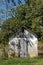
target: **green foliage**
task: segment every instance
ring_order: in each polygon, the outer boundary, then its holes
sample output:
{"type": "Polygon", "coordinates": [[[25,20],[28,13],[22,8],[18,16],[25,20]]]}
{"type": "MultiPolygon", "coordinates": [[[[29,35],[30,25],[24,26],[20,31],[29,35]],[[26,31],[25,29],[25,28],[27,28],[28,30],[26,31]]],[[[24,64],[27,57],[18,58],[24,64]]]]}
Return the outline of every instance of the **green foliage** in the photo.
{"type": "MultiPolygon", "coordinates": [[[[42,21],[43,14],[42,16],[43,12],[43,6],[42,8],[43,4],[43,1],[41,0],[42,1],[38,0],[30,0],[32,1],[28,0],[25,0],[25,4],[21,4],[20,6],[21,1],[19,0],[18,0],[19,4],[19,6],[14,9],[15,8],[11,8],[11,12],[14,13],[15,11],[15,15],[14,15],[16,17],[13,17],[13,15],[12,16],[12,18],[10,18],[3,23],[2,27],[2,31],[4,36],[3,39],[6,41],[8,41],[9,37],[10,37],[14,34],[15,35],[17,31],[19,31],[23,25],[24,28],[25,26],[25,28],[30,30],[37,35],[38,39],[42,39],[43,37],[43,33],[42,35],[43,32],[40,27],[41,24],[42,26],[43,19],[42,21]],[[28,6],[28,4],[29,4],[29,5],[28,6]]],[[[11,1],[14,3],[14,0],[11,1]]],[[[9,0],[8,1],[9,3],[9,0]]],[[[10,12],[10,14],[11,14],[11,13],[10,12]]]]}
{"type": "MultiPolygon", "coordinates": [[[[4,46],[4,52],[3,50],[4,54],[3,55],[5,56],[6,51],[5,53],[5,47],[7,43],[8,45],[9,39],[14,33],[14,37],[18,31],[21,30],[22,27],[25,27],[25,29],[29,30],[37,36],[37,38],[43,42],[43,29],[40,28],[40,25],[43,26],[43,0],[25,0],[25,4],[22,4],[21,0],[18,0],[18,4],[20,5],[15,8],[12,7],[16,6],[16,4],[14,0],[11,0],[11,1],[13,5],[10,7],[9,6],[7,3],[7,1],[10,5],[10,0],[9,0],[6,1],[6,5],[8,11],[9,9],[9,13],[8,16],[12,17],[7,19],[7,13],[6,16],[6,21],[4,21],[1,27],[0,34],[0,44],[1,42],[4,46]]],[[[0,10],[1,13],[4,14],[5,14],[5,11],[4,13],[2,9],[2,11],[0,10]]],[[[1,5],[3,2],[0,3],[1,5]]],[[[1,21],[1,17],[0,19],[1,21]]],[[[3,1],[4,0],[2,0],[2,1],[3,1]]],[[[6,65],[6,64],[5,63],[5,65],[6,65]]]]}

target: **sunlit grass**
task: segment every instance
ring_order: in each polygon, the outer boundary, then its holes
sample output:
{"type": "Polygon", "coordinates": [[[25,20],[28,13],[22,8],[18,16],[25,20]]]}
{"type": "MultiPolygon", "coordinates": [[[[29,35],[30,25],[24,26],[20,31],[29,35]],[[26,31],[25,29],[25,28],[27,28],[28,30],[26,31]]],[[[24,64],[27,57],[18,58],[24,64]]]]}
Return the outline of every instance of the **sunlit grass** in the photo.
{"type": "Polygon", "coordinates": [[[0,65],[43,65],[43,58],[42,57],[38,57],[36,58],[9,58],[5,60],[4,59],[0,59],[0,65]]]}

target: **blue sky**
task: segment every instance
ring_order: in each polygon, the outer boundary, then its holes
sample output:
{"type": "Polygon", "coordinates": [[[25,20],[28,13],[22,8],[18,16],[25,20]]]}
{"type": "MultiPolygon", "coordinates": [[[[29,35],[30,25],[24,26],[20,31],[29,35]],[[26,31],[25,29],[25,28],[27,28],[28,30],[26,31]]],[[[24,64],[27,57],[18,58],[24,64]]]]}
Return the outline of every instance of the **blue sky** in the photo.
{"type": "MultiPolygon", "coordinates": [[[[6,2],[7,0],[0,0],[0,24],[2,21],[6,20],[6,14],[7,14],[7,17],[8,17],[8,12],[7,11],[9,10],[6,8],[6,2]],[[3,4],[2,3],[3,2],[3,4]],[[1,13],[1,12],[3,12],[1,13]],[[7,13],[6,13],[7,12],[7,13]],[[2,14],[3,13],[3,14],[2,14]]],[[[10,2],[10,4],[9,3],[7,3],[9,8],[13,6],[13,4],[10,2]]],[[[23,4],[25,3],[24,0],[21,0],[21,1],[23,4]]],[[[16,3],[17,5],[18,6],[17,2],[18,2],[18,0],[15,0],[16,3]]]]}

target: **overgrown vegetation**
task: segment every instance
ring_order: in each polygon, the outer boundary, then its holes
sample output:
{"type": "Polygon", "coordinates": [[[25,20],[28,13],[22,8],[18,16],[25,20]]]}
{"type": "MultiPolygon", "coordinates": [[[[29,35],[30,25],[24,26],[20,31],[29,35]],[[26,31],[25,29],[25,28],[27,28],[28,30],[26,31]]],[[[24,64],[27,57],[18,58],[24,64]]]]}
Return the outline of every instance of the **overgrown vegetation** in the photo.
{"type": "MultiPolygon", "coordinates": [[[[8,41],[9,41],[9,37],[11,37],[14,34],[15,37],[17,31],[21,30],[22,27],[25,27],[25,29],[29,30],[37,36],[38,40],[40,40],[42,42],[43,45],[43,29],[40,26],[42,26],[43,27],[43,0],[25,0],[25,4],[22,4],[22,2],[20,0],[18,0],[18,7],[15,8],[11,8],[17,5],[16,4],[14,0],[11,0],[12,1],[12,4],[15,4],[10,8],[9,7],[7,9],[9,9],[10,11],[8,16],[11,16],[11,18],[6,19],[6,21],[3,22],[2,26],[1,26],[1,30],[0,30],[0,43],[2,43],[4,45],[4,48],[5,48],[6,44],[8,44],[8,41]],[[11,14],[11,15],[10,15],[11,14]]],[[[10,5],[10,0],[7,0],[10,5]]],[[[9,5],[6,5],[6,6],[9,6],[9,5]]],[[[40,46],[41,46],[41,43],[40,46]]],[[[7,3],[7,2],[6,2],[7,3]]],[[[7,15],[6,15],[7,16],[7,15]]],[[[7,17],[6,17],[7,18],[7,17]]]]}
{"type": "Polygon", "coordinates": [[[28,58],[23,59],[25,58],[13,58],[5,60],[1,59],[0,61],[0,65],[43,65],[43,58],[41,57],[37,57],[39,58],[30,58],[32,59],[28,58]]]}

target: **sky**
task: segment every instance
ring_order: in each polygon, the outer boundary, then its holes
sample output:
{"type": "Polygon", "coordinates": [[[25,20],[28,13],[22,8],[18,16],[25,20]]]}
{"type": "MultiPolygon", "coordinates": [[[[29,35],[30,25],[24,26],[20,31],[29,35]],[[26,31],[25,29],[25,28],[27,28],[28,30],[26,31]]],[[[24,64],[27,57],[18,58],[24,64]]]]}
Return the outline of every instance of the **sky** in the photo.
{"type": "MultiPolygon", "coordinates": [[[[7,14],[7,18],[9,18],[9,15],[8,14],[9,14],[9,12],[7,12],[8,10],[6,6],[6,2],[7,0],[0,0],[0,25],[3,21],[6,20],[6,14],[7,14]],[[1,13],[1,12],[3,12],[1,13]],[[3,2],[3,3],[2,2],[3,2]],[[2,14],[3,13],[3,14],[2,14]]],[[[10,2],[10,4],[9,3],[7,3],[8,7],[9,8],[13,6],[13,4],[10,2]]],[[[15,0],[16,3],[16,8],[18,5],[17,3],[18,2],[18,0],[15,0]]],[[[24,4],[25,3],[24,0],[21,0],[21,2],[24,4]]]]}

